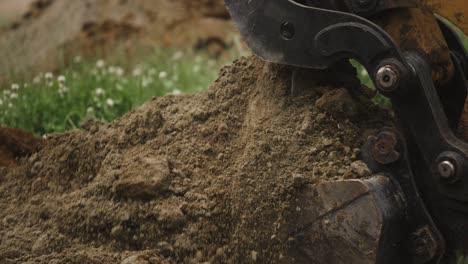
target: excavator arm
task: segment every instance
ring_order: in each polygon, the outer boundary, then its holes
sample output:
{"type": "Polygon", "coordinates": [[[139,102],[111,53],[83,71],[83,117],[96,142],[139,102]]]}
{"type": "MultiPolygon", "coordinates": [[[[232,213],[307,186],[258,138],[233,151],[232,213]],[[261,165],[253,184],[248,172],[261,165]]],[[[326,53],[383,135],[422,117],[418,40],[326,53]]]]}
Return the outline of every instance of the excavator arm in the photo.
{"type": "Polygon", "coordinates": [[[227,7],[249,47],[258,56],[270,62],[320,70],[333,67],[352,58],[358,60],[367,70],[378,91],[391,100],[394,112],[400,124],[398,128],[384,128],[362,147],[361,158],[376,176],[371,179],[333,182],[311,186],[299,199],[305,209],[300,217],[294,220],[299,227],[290,234],[295,240],[294,249],[303,257],[299,262],[321,263],[316,258],[317,247],[326,252],[329,263],[456,263],[457,255],[468,253],[468,135],[468,108],[465,104],[467,96],[468,57],[462,42],[447,20],[468,33],[468,3],[463,0],[225,0],[227,7]],[[324,243],[332,248],[323,248],[324,243]]]}

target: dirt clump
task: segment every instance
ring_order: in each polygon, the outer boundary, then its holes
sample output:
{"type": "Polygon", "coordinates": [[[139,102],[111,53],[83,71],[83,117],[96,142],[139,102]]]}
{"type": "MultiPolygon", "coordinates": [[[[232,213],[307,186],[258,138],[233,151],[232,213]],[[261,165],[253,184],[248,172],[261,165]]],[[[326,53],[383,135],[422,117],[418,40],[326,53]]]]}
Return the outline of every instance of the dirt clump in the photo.
{"type": "Polygon", "coordinates": [[[16,128],[0,127],[0,167],[8,167],[16,165],[17,159],[30,155],[34,152],[38,150],[42,140],[26,132],[16,128]]]}
{"type": "Polygon", "coordinates": [[[339,180],[352,173],[368,176],[360,164],[351,165],[358,160],[358,149],[370,134],[391,122],[390,115],[372,103],[358,88],[346,90],[357,114],[348,117],[345,112],[337,114],[317,108],[317,99],[343,87],[323,86],[312,87],[298,96],[292,96],[290,84],[292,73],[290,68],[266,63],[252,57],[239,59],[233,65],[222,69],[219,77],[209,89],[201,93],[186,95],[172,95],[155,99],[112,123],[88,122],[82,130],[50,135],[40,151],[20,161],[19,167],[0,171],[0,262],[9,263],[295,263],[297,259],[290,248],[295,238],[291,232],[297,228],[297,194],[307,186],[325,180],[339,180]]]}

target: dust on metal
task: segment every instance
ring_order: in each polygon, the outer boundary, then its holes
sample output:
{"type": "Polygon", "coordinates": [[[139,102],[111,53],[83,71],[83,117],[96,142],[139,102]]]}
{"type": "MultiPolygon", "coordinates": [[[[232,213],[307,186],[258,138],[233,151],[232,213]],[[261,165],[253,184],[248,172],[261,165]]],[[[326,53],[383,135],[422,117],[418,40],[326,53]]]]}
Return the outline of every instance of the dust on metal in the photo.
{"type": "Polygon", "coordinates": [[[369,138],[371,145],[371,153],[374,160],[380,164],[387,165],[393,163],[401,159],[401,154],[397,150],[398,140],[398,136],[394,132],[388,131],[382,131],[375,137],[371,137],[369,138]]]}

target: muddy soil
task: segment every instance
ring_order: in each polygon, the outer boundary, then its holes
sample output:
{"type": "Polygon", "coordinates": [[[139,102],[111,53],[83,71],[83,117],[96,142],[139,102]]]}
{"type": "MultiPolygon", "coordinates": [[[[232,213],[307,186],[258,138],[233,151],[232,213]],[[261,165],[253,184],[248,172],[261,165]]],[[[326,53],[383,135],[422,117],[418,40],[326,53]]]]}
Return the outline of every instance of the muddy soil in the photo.
{"type": "Polygon", "coordinates": [[[2,127],[0,125],[0,167],[8,167],[15,166],[19,158],[23,157],[28,156],[37,151],[40,147],[42,140],[26,132],[19,129],[14,128],[2,127]]]}
{"type": "Polygon", "coordinates": [[[49,136],[40,151],[19,161],[18,168],[0,170],[0,263],[296,263],[299,259],[290,248],[296,238],[291,233],[298,227],[294,217],[302,208],[296,201],[297,195],[308,185],[323,181],[370,176],[368,171],[360,166],[358,149],[370,134],[389,123],[391,118],[388,112],[374,105],[357,82],[348,82],[343,87],[321,82],[311,82],[309,86],[291,93],[292,68],[273,65],[251,57],[238,60],[233,65],[222,69],[219,77],[207,91],[188,95],[172,95],[155,99],[112,123],[89,121],[79,130],[49,136]]]}
{"type": "Polygon", "coordinates": [[[151,49],[158,45],[165,45],[175,47],[206,49],[211,52],[213,56],[219,56],[222,50],[233,45],[237,31],[229,19],[229,15],[225,9],[223,0],[142,0],[130,1],[112,0],[80,1],[58,0],[35,0],[23,17],[0,31],[0,55],[3,59],[0,63],[0,80],[5,79],[13,74],[22,74],[41,71],[55,71],[59,66],[72,60],[75,56],[104,57],[121,53],[128,59],[138,55],[141,50],[151,49]]]}

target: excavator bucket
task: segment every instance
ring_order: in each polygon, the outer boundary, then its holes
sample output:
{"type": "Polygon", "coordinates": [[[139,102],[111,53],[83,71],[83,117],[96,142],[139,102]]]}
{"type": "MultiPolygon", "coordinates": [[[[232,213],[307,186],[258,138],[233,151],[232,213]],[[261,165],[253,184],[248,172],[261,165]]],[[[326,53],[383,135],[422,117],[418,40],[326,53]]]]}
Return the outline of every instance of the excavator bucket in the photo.
{"type": "Polygon", "coordinates": [[[399,244],[402,233],[395,231],[403,219],[404,203],[399,192],[387,177],[376,176],[366,180],[351,180],[328,182],[318,184],[305,189],[299,197],[298,204],[301,208],[296,218],[298,228],[292,231],[291,236],[294,242],[293,250],[295,256],[299,256],[296,263],[332,263],[336,264],[355,263],[365,264],[380,263],[407,263],[410,256],[405,250],[405,245],[399,244]]]}

